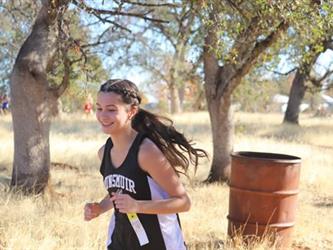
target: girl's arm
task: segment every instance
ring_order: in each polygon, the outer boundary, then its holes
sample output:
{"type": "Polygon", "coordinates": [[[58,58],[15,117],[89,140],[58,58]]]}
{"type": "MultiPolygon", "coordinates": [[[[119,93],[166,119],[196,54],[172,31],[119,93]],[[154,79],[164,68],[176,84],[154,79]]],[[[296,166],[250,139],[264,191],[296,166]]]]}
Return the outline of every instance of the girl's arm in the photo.
{"type": "Polygon", "coordinates": [[[120,212],[127,213],[132,212],[150,214],[165,214],[183,212],[189,210],[191,205],[190,199],[187,194],[175,171],[166,158],[156,145],[150,139],[145,139],[142,144],[139,151],[138,158],[140,167],[150,175],[159,186],[168,193],[170,197],[167,199],[141,201],[143,200],[135,200],[126,194],[113,194],[111,200],[115,202],[116,208],[118,208],[120,212]]]}
{"type": "MultiPolygon", "coordinates": [[[[97,202],[91,203],[87,203],[84,208],[84,218],[87,222],[88,221],[99,216],[101,214],[105,212],[106,212],[112,208],[113,208],[113,204],[110,198],[109,194],[107,194],[99,203],[97,202]]],[[[102,160],[104,151],[104,146],[103,146],[99,149],[98,153],[98,157],[102,160]]]]}
{"type": "Polygon", "coordinates": [[[107,194],[99,203],[95,202],[96,203],[87,203],[84,208],[84,218],[87,222],[88,221],[97,217],[101,214],[105,212],[106,212],[112,208],[113,208],[113,204],[110,198],[109,194],[107,194]]]}

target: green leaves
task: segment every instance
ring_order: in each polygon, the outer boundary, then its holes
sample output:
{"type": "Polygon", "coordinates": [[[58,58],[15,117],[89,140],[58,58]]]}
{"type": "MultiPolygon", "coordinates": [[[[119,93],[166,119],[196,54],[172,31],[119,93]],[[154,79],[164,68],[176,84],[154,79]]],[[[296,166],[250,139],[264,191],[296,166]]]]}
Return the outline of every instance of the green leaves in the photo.
{"type": "Polygon", "coordinates": [[[286,1],[273,0],[269,1],[263,0],[239,1],[216,1],[212,0],[206,2],[204,11],[208,12],[202,15],[204,24],[207,30],[211,29],[215,31],[218,40],[214,49],[216,54],[223,64],[227,62],[235,62],[235,58],[239,55],[242,46],[236,46],[240,42],[246,44],[255,43],[273,32],[279,22],[285,21],[293,31],[292,33],[288,32],[279,39],[274,47],[276,56],[281,49],[291,45],[300,48],[289,52],[308,53],[305,48],[312,44],[314,46],[313,51],[317,52],[325,50],[319,42],[324,38],[332,34],[333,16],[332,1],[326,1],[321,4],[316,4],[312,1],[308,0],[286,1]],[[251,23],[256,18],[256,27],[251,30],[252,36],[246,36],[248,40],[239,40],[242,33],[249,28],[251,23]]]}

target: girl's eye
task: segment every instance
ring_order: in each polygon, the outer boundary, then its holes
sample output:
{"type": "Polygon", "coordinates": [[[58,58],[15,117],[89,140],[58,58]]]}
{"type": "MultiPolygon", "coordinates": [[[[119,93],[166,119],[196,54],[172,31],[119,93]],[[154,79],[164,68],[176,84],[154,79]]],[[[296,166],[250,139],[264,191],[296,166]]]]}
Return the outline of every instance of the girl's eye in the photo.
{"type": "MultiPolygon", "coordinates": [[[[116,111],[116,109],[107,109],[106,111],[112,112],[116,111]]],[[[100,111],[104,110],[102,108],[97,108],[96,110],[100,111]]]]}

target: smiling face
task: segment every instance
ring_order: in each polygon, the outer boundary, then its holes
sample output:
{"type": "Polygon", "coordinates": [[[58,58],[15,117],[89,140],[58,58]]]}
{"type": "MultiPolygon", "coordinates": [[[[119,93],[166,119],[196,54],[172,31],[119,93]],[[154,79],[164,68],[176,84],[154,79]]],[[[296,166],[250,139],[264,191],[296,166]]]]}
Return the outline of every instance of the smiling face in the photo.
{"type": "Polygon", "coordinates": [[[109,134],[113,134],[118,133],[131,127],[131,119],[135,113],[135,107],[124,103],[120,95],[113,92],[99,92],[97,96],[97,102],[96,104],[97,108],[96,113],[96,117],[100,124],[104,133],[109,134]]]}

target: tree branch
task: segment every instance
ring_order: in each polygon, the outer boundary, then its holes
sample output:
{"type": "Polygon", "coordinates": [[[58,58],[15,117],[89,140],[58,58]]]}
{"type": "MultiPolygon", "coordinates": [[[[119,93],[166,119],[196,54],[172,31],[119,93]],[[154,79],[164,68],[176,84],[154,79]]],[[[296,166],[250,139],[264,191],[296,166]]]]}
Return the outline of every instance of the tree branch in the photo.
{"type": "MultiPolygon", "coordinates": [[[[218,63],[218,59],[215,50],[217,49],[218,39],[216,32],[216,22],[213,22],[213,25],[206,27],[207,30],[207,34],[205,38],[203,53],[204,69],[205,74],[204,78],[205,84],[206,86],[210,86],[209,90],[215,93],[209,93],[212,97],[216,96],[216,90],[215,85],[217,86],[218,85],[217,80],[218,76],[217,75],[220,70],[220,67],[218,63]]],[[[212,11],[209,15],[209,20],[214,20],[215,16],[213,12],[212,11]]],[[[208,87],[205,87],[206,91],[208,91],[208,87]]]]}
{"type": "Polygon", "coordinates": [[[88,6],[82,1],[83,2],[79,2],[76,0],[72,0],[75,5],[89,13],[93,14],[94,16],[99,15],[103,15],[122,16],[127,16],[139,18],[144,20],[149,21],[164,23],[165,23],[169,22],[164,20],[153,18],[147,17],[146,15],[150,14],[153,10],[149,11],[145,13],[132,13],[122,12],[118,10],[111,10],[99,9],[88,6]]]}
{"type": "Polygon", "coordinates": [[[158,75],[160,79],[161,79],[168,85],[169,85],[169,81],[165,76],[165,75],[161,73],[160,69],[157,69],[150,65],[146,65],[147,69],[151,70],[154,74],[158,75]]]}
{"type": "Polygon", "coordinates": [[[180,5],[170,3],[156,4],[148,3],[134,2],[127,0],[122,0],[123,3],[128,3],[134,5],[149,7],[179,7],[180,5]]]}
{"type": "Polygon", "coordinates": [[[93,13],[94,16],[103,23],[110,23],[119,28],[123,30],[125,30],[129,32],[129,33],[133,32],[131,30],[115,22],[110,20],[107,18],[103,18],[99,15],[95,13],[93,13]]]}
{"type": "Polygon", "coordinates": [[[290,70],[286,72],[281,72],[274,70],[271,69],[266,66],[265,67],[266,70],[274,73],[275,74],[279,75],[286,76],[295,71],[299,68],[297,67],[295,67],[290,70]]]}
{"type": "Polygon", "coordinates": [[[327,70],[323,76],[317,79],[314,77],[309,76],[308,79],[312,84],[318,87],[322,86],[322,82],[326,79],[333,74],[333,70],[327,70]]]}
{"type": "Polygon", "coordinates": [[[328,42],[325,44],[325,48],[328,49],[333,50],[333,43],[331,40],[330,42],[328,42]]]}
{"type": "Polygon", "coordinates": [[[98,37],[97,41],[92,43],[86,44],[79,46],[82,48],[94,47],[99,45],[104,44],[111,42],[110,40],[102,41],[101,41],[105,34],[107,34],[107,32],[112,28],[113,30],[113,27],[109,27],[103,31],[98,37]]]}
{"type": "Polygon", "coordinates": [[[244,62],[242,66],[238,72],[240,75],[242,77],[247,74],[250,69],[255,61],[263,51],[264,51],[269,47],[280,37],[281,33],[285,31],[290,26],[284,21],[282,21],[264,40],[257,42],[256,43],[248,59],[244,62]]]}
{"type": "Polygon", "coordinates": [[[321,90],[326,91],[331,90],[329,89],[333,89],[333,83],[332,82],[326,85],[326,86],[321,88],[321,90]]]}
{"type": "MultiPolygon", "coordinates": [[[[231,84],[227,86],[227,89],[228,93],[232,93],[232,92],[238,85],[243,76],[247,74],[262,52],[272,45],[280,36],[280,34],[286,30],[290,26],[285,21],[281,21],[277,27],[264,39],[256,42],[252,50],[250,49],[247,54],[243,55],[244,57],[237,61],[242,62],[237,65],[235,65],[236,70],[233,75],[230,79],[229,81],[231,84]]],[[[225,91],[223,90],[218,90],[221,91],[225,91]]],[[[221,74],[220,77],[222,77],[221,74]]]]}
{"type": "Polygon", "coordinates": [[[176,49],[176,45],[171,34],[169,33],[161,23],[154,23],[153,22],[152,27],[155,28],[165,36],[172,45],[174,48],[175,49],[176,49]]]}
{"type": "Polygon", "coordinates": [[[1,7],[5,9],[12,17],[15,22],[18,22],[16,18],[16,14],[13,12],[17,12],[22,16],[28,20],[32,17],[28,15],[21,9],[16,7],[9,8],[5,5],[1,3],[0,6],[1,7]]]}
{"type": "MultiPolygon", "coordinates": [[[[61,84],[56,87],[52,88],[53,87],[49,87],[49,91],[53,93],[56,98],[59,98],[64,92],[68,87],[70,83],[70,79],[71,63],[69,58],[68,57],[68,52],[74,41],[74,46],[79,46],[79,44],[75,44],[74,40],[70,38],[69,34],[66,33],[63,26],[64,24],[63,19],[59,18],[57,20],[57,25],[59,33],[60,39],[62,41],[71,40],[70,43],[60,44],[60,49],[62,57],[62,61],[64,66],[64,73],[61,84]]],[[[81,48],[79,48],[80,50],[81,52],[81,48]]]]}
{"type": "Polygon", "coordinates": [[[67,54],[67,51],[63,50],[62,53],[62,57],[64,68],[64,74],[62,79],[62,83],[55,89],[53,90],[56,97],[59,98],[64,92],[68,87],[70,83],[70,76],[71,66],[70,61],[67,54]]]}
{"type": "Polygon", "coordinates": [[[238,6],[231,0],[226,0],[226,1],[229,5],[229,6],[237,11],[245,20],[247,23],[249,20],[249,19],[245,14],[242,9],[238,6]]]}

